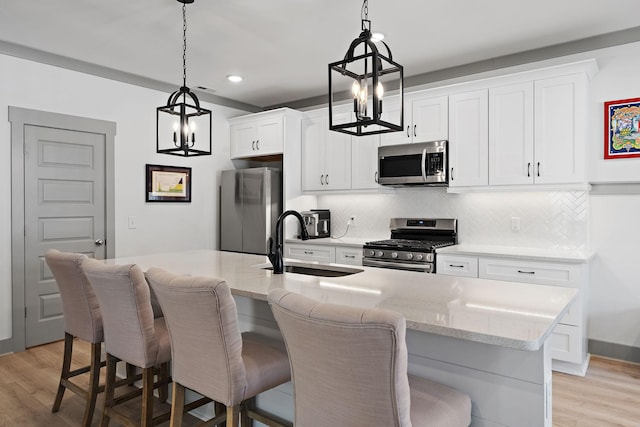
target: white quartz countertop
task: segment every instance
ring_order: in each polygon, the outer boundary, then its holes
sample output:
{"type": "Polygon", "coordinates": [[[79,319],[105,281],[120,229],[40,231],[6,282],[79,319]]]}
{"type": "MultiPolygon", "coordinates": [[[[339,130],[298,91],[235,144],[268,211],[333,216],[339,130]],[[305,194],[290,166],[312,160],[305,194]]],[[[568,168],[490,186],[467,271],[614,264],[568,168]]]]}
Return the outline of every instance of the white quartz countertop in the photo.
{"type": "MultiPolygon", "coordinates": [[[[533,351],[538,350],[549,336],[553,328],[577,296],[578,289],[570,288],[440,275],[371,267],[357,267],[361,272],[343,277],[320,277],[290,273],[276,275],[263,267],[270,266],[265,256],[208,250],[179,252],[117,258],[104,261],[110,264],[136,263],[145,271],[151,267],[160,267],[176,274],[224,278],[230,286],[234,295],[266,300],[270,289],[284,288],[321,301],[368,308],[375,307],[398,311],[406,317],[409,329],[506,347],[533,351]]],[[[285,259],[285,265],[294,261],[285,259]]],[[[357,268],[353,266],[340,266],[344,268],[357,268]]]]}
{"type": "Polygon", "coordinates": [[[595,254],[591,251],[566,249],[546,248],[538,248],[484,245],[468,244],[459,244],[437,249],[438,254],[466,255],[475,256],[496,256],[510,258],[525,258],[550,261],[578,263],[585,263],[595,254]]]}

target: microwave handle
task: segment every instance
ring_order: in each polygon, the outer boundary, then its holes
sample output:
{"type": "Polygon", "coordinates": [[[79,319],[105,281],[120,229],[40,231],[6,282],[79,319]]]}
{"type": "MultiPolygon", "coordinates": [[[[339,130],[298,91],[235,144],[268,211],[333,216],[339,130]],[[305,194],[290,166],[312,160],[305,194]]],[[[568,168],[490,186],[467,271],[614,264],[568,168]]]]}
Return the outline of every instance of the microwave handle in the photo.
{"type": "Polygon", "coordinates": [[[426,182],[427,180],[426,162],[427,154],[427,150],[426,148],[422,150],[422,154],[421,169],[423,182],[426,182]]]}

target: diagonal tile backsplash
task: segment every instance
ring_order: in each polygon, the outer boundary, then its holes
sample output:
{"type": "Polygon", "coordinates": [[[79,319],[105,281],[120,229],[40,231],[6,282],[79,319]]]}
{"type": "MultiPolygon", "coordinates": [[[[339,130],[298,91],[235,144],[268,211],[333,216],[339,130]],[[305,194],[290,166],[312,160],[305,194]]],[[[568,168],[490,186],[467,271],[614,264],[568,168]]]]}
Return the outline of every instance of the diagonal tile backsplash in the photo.
{"type": "Polygon", "coordinates": [[[373,239],[389,237],[389,219],[393,217],[453,217],[459,220],[459,243],[545,248],[588,249],[588,206],[589,202],[588,191],[565,191],[543,192],[529,191],[450,194],[443,188],[400,188],[387,192],[367,194],[318,195],[318,207],[330,209],[332,218],[332,236],[341,236],[344,232],[350,215],[356,215],[355,224],[350,227],[346,237],[373,239]],[[520,218],[520,231],[511,231],[512,217],[520,218]]]}

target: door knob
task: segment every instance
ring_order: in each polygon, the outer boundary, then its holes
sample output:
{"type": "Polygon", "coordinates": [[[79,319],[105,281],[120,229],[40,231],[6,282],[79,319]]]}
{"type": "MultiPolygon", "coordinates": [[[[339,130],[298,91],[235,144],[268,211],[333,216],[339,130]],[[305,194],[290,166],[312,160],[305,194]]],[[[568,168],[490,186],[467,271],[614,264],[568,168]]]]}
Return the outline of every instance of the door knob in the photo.
{"type": "Polygon", "coordinates": [[[104,245],[105,241],[102,239],[96,239],[95,241],[95,245],[97,246],[101,246],[104,245]]]}

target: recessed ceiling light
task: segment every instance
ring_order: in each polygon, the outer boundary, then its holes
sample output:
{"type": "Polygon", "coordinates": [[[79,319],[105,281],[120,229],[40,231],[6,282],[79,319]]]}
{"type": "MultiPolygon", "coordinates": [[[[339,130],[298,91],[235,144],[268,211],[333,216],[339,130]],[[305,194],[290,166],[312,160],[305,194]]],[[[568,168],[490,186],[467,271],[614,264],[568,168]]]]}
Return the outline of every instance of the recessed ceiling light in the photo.
{"type": "Polygon", "coordinates": [[[238,75],[228,75],[227,78],[230,82],[237,83],[241,82],[243,79],[243,77],[238,75]]]}
{"type": "Polygon", "coordinates": [[[371,35],[371,39],[373,42],[377,42],[383,40],[384,38],[384,34],[380,33],[372,33],[371,35]]]}

